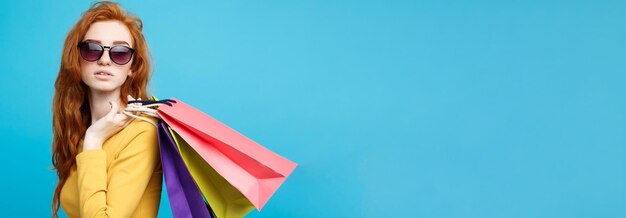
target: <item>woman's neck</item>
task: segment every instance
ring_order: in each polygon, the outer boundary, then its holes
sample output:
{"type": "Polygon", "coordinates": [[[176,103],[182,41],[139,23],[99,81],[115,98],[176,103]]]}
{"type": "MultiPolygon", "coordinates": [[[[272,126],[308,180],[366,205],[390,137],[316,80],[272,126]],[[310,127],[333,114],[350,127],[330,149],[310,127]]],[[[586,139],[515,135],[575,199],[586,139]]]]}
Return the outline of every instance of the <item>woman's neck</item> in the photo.
{"type": "Polygon", "coordinates": [[[120,106],[120,110],[123,110],[125,103],[121,101],[120,96],[120,90],[116,89],[115,91],[109,92],[102,92],[98,91],[90,90],[89,95],[89,100],[91,116],[91,124],[92,124],[110,112],[111,108],[110,102],[117,102],[120,106]]]}

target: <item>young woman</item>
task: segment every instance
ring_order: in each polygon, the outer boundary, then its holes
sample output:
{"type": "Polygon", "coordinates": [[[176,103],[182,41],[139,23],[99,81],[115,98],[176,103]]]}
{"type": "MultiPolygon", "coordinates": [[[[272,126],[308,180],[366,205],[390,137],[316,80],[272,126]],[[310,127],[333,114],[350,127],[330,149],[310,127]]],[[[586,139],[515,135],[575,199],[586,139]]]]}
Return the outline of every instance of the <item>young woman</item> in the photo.
{"type": "Polygon", "coordinates": [[[156,217],[160,201],[162,174],[155,126],[149,123],[122,113],[128,100],[135,100],[130,96],[147,99],[146,89],[150,73],[150,64],[148,48],[142,32],[142,20],[125,12],[118,4],[110,2],[98,2],[86,11],[67,35],[63,50],[60,69],[55,84],[55,93],[53,103],[53,123],[52,162],[59,178],[59,182],[54,193],[52,208],[53,217],[57,217],[60,206],[69,217],[156,217]]]}

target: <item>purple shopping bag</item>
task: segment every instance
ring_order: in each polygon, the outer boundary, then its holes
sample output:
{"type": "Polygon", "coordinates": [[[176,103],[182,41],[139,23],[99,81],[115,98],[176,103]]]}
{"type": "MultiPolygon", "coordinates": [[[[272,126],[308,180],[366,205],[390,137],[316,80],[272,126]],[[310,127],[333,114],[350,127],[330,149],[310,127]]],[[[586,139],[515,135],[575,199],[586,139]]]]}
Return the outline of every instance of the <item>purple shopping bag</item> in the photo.
{"type": "Polygon", "coordinates": [[[157,126],[159,144],[161,159],[166,186],[167,191],[173,216],[176,218],[186,218],[197,217],[201,218],[208,217],[214,218],[216,217],[208,204],[203,198],[201,193],[194,181],[190,173],[186,167],[171,134],[168,130],[168,126],[163,122],[159,122],[157,126]]]}

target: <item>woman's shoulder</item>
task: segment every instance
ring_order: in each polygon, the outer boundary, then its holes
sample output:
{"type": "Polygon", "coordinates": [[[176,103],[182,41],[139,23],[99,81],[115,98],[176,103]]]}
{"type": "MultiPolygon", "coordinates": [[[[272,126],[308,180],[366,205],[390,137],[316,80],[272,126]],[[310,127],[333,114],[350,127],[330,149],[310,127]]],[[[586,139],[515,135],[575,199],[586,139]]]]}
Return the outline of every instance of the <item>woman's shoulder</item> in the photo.
{"type": "MultiPolygon", "coordinates": [[[[141,153],[147,151],[152,151],[145,154],[148,155],[153,151],[158,149],[158,139],[156,127],[152,124],[143,120],[136,118],[122,130],[107,140],[103,145],[103,149],[109,152],[112,156],[112,158],[117,158],[122,152],[131,153],[141,153]]],[[[145,115],[140,116],[156,123],[158,119],[145,115]]]]}
{"type": "MultiPolygon", "coordinates": [[[[129,127],[132,126],[132,128],[138,131],[156,131],[156,127],[151,123],[141,119],[134,118],[134,119],[129,125],[129,127]]],[[[158,119],[155,118],[147,115],[140,115],[140,117],[151,121],[156,124],[157,122],[158,124],[158,119]]]]}
{"type": "MultiPolygon", "coordinates": [[[[156,137],[157,131],[156,127],[151,123],[148,122],[144,120],[135,118],[124,130],[128,132],[124,135],[128,136],[125,138],[130,141],[137,137],[141,135],[146,135],[142,138],[151,137],[156,137]]],[[[149,120],[155,123],[159,122],[156,118],[145,115],[142,115],[141,117],[149,120]]]]}

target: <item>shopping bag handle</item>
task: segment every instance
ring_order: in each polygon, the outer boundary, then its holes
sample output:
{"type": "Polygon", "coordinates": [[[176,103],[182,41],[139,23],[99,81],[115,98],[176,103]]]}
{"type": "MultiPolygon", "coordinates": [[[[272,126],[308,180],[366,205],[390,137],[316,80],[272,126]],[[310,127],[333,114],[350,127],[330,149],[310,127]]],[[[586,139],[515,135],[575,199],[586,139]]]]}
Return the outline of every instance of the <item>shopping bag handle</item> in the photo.
{"type": "Polygon", "coordinates": [[[128,101],[128,106],[124,109],[123,113],[134,118],[142,120],[150,123],[156,127],[158,124],[146,118],[135,115],[133,112],[139,112],[142,114],[148,115],[160,119],[162,118],[157,114],[157,109],[151,107],[156,107],[164,104],[172,107],[172,103],[176,103],[176,100],[166,99],[163,100],[156,101],[154,100],[134,100],[128,101]]]}
{"type": "Polygon", "coordinates": [[[157,101],[153,100],[134,100],[128,101],[128,104],[137,103],[141,103],[141,105],[146,105],[146,106],[154,104],[165,104],[169,106],[172,106],[172,103],[176,103],[176,101],[171,99],[164,99],[162,100],[157,101]]]}

